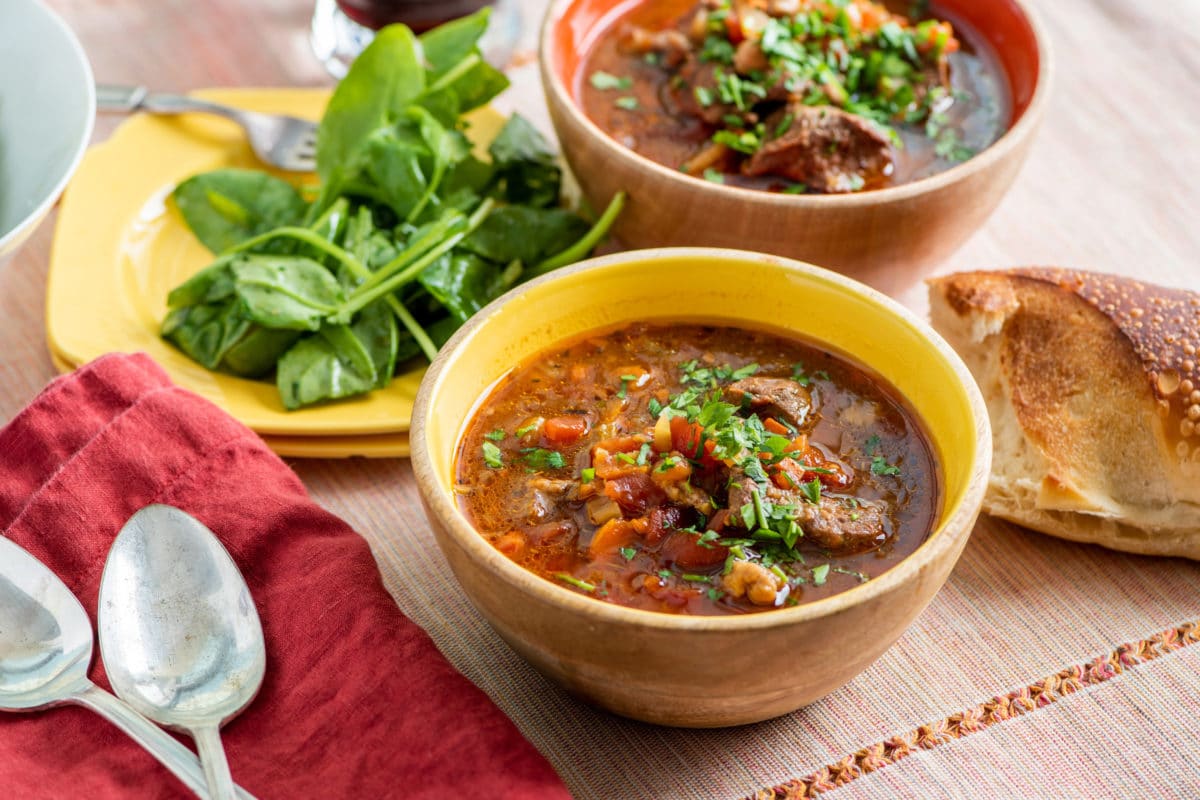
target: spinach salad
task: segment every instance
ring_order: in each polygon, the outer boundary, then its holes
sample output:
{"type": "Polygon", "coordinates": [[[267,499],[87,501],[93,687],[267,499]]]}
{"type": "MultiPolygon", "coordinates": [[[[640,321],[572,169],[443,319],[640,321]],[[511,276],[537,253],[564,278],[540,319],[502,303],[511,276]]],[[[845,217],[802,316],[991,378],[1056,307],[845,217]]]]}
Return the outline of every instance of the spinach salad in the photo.
{"type": "Polygon", "coordinates": [[[603,238],[625,200],[619,194],[594,224],[562,207],[562,172],[546,141],[525,118],[513,114],[488,148],[488,161],[475,157],[465,113],[484,105],[508,86],[506,77],[482,59],[477,44],[487,25],[487,10],[417,36],[400,24],[381,30],[334,91],[318,130],[315,189],[300,188],[263,171],[226,168],[193,176],[176,187],[171,198],[190,229],[216,257],[211,264],[171,292],[160,334],[204,367],[256,380],[274,375],[283,406],[290,409],[365,393],[389,385],[399,364],[417,357],[433,358],[439,346],[476,311],[518,283],[587,256],[603,238]]]}

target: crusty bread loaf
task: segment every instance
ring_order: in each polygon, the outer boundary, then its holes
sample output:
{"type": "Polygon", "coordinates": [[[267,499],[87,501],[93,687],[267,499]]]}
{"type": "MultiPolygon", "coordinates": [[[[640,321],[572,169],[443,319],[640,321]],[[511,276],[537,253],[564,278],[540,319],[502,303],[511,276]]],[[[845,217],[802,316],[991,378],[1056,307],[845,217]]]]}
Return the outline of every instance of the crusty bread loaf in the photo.
{"type": "Polygon", "coordinates": [[[961,273],[930,281],[932,324],[963,357],[986,397],[995,440],[993,466],[984,511],[1051,535],[1137,553],[1200,557],[1200,293],[1157,287],[1119,276],[1056,269],[1021,269],[1013,271],[961,273]]]}

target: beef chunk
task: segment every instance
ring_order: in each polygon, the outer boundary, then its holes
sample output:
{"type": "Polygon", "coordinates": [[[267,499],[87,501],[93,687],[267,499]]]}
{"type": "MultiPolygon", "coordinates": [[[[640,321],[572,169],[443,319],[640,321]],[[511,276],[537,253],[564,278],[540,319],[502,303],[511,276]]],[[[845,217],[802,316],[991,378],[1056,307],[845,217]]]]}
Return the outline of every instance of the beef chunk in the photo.
{"type": "Polygon", "coordinates": [[[689,57],[679,68],[676,74],[678,81],[673,81],[671,94],[674,106],[683,114],[697,118],[709,125],[720,125],[727,116],[739,116],[749,119],[756,119],[748,112],[740,112],[734,104],[720,102],[717,76],[718,64],[701,62],[698,58],[689,57]]]}
{"type": "Polygon", "coordinates": [[[797,521],[804,531],[806,538],[835,553],[849,553],[869,551],[883,544],[887,538],[882,509],[878,505],[863,503],[852,504],[838,498],[823,496],[820,503],[816,505],[804,503],[799,506],[800,516],[797,521]]]}
{"type": "Polygon", "coordinates": [[[737,406],[747,408],[761,418],[772,417],[799,430],[804,428],[812,409],[810,392],[796,381],[784,378],[751,377],[731,383],[724,391],[725,401],[737,406]]]}
{"type": "Polygon", "coordinates": [[[792,104],[766,121],[767,131],[777,130],[790,116],[791,122],[783,134],[768,141],[743,164],[743,172],[750,176],[775,175],[805,184],[812,190],[825,193],[844,193],[878,182],[891,173],[893,166],[892,146],[887,137],[864,118],[830,106],[816,107],[792,104]]]}
{"type": "MultiPolygon", "coordinates": [[[[885,509],[879,505],[835,496],[822,495],[818,504],[814,505],[798,490],[783,490],[770,483],[758,488],[765,499],[776,505],[788,505],[797,508],[796,520],[804,532],[805,539],[835,554],[846,554],[869,551],[882,545],[888,537],[885,521],[885,509]]],[[[741,525],[741,507],[752,502],[754,482],[739,470],[735,469],[732,473],[728,502],[732,524],[741,525]]]]}
{"type": "Polygon", "coordinates": [[[682,31],[671,29],[653,31],[637,26],[628,26],[622,32],[620,47],[626,52],[638,55],[656,53],[661,56],[663,65],[669,68],[673,68],[691,56],[692,48],[690,41],[682,31]]]}

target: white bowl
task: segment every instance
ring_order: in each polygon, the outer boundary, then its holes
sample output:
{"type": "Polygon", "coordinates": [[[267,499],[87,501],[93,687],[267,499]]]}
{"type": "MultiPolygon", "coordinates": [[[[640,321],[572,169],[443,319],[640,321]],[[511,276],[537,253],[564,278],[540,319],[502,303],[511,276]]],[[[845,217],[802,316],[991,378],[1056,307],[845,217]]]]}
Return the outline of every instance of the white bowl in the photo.
{"type": "Polygon", "coordinates": [[[58,16],[36,0],[4,0],[0,6],[0,263],[6,259],[26,240],[58,198],[79,163],[91,137],[95,113],[95,87],[90,65],[77,37],[58,16]]]}

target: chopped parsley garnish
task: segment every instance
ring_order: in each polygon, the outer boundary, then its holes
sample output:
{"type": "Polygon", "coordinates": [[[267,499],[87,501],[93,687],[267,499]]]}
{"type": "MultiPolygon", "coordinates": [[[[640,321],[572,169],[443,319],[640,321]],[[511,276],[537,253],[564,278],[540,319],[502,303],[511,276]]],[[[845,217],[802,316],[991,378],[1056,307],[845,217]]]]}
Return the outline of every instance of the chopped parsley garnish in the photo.
{"type": "Polygon", "coordinates": [[[485,438],[494,442],[502,441],[507,435],[503,429],[496,429],[484,435],[485,438]]]}
{"type": "Polygon", "coordinates": [[[901,474],[900,468],[887,463],[883,456],[876,455],[872,458],[871,471],[873,475],[894,476],[901,474]]]}
{"type": "Polygon", "coordinates": [[[629,384],[637,382],[639,380],[639,376],[630,374],[620,375],[620,381],[621,383],[619,391],[617,393],[617,397],[621,399],[626,399],[629,384]]]}
{"type": "Polygon", "coordinates": [[[822,564],[822,565],[815,567],[811,570],[813,581],[814,586],[820,586],[824,585],[831,568],[829,564],[822,564]]]}
{"type": "Polygon", "coordinates": [[[585,468],[581,470],[581,482],[587,484],[595,480],[596,474],[596,470],[593,468],[585,468]]]}
{"type": "Polygon", "coordinates": [[[710,601],[716,602],[723,598],[725,594],[722,590],[716,587],[710,587],[705,594],[710,601]]]}
{"type": "Polygon", "coordinates": [[[640,466],[643,466],[647,464],[652,451],[651,445],[647,442],[642,444],[635,462],[640,466]]]}
{"type": "Polygon", "coordinates": [[[554,577],[582,591],[589,593],[594,593],[597,589],[596,585],[573,576],[566,573],[556,573],[554,577]]]}
{"type": "Polygon", "coordinates": [[[686,573],[681,575],[682,579],[689,582],[710,583],[711,581],[711,576],[698,574],[686,573]]]}
{"type": "Polygon", "coordinates": [[[871,474],[879,476],[895,476],[899,475],[901,471],[898,466],[890,465],[882,455],[877,452],[881,444],[881,438],[877,435],[873,435],[865,441],[864,446],[867,455],[872,458],[870,468],[871,474]]]}
{"type": "Polygon", "coordinates": [[[619,548],[619,552],[626,561],[631,561],[636,556],[637,552],[636,548],[628,546],[619,548]]]}
{"type": "Polygon", "coordinates": [[[629,77],[619,77],[603,71],[597,70],[590,77],[589,81],[593,88],[601,91],[614,90],[629,90],[632,86],[634,81],[629,77]]]}
{"type": "Polygon", "coordinates": [[[541,448],[522,448],[521,452],[523,460],[528,467],[534,470],[553,469],[559,469],[565,467],[565,460],[560,452],[541,448]]]}
{"type": "Polygon", "coordinates": [[[618,98],[614,102],[615,106],[624,110],[633,111],[639,109],[639,103],[636,97],[632,96],[623,96],[618,98]]]}
{"type": "Polygon", "coordinates": [[[855,577],[862,583],[868,582],[871,577],[860,571],[834,566],[831,571],[850,576],[855,577]]]}
{"type": "Polygon", "coordinates": [[[725,175],[719,171],[713,168],[707,168],[703,174],[703,178],[707,181],[718,184],[725,184],[725,175]]]}
{"type": "Polygon", "coordinates": [[[814,505],[819,505],[821,498],[821,484],[820,479],[815,479],[801,484],[800,488],[807,500],[814,505]]]}
{"type": "Polygon", "coordinates": [[[651,398],[648,403],[648,410],[651,416],[656,419],[662,413],[663,409],[662,403],[655,398],[651,398]]]}
{"type": "Polygon", "coordinates": [[[498,469],[504,466],[501,450],[493,442],[483,442],[482,449],[483,456],[486,466],[492,469],[498,469]]]}
{"type": "Polygon", "coordinates": [[[515,433],[517,438],[522,438],[531,433],[537,430],[541,427],[541,420],[537,420],[524,427],[517,429],[515,433]]]}

